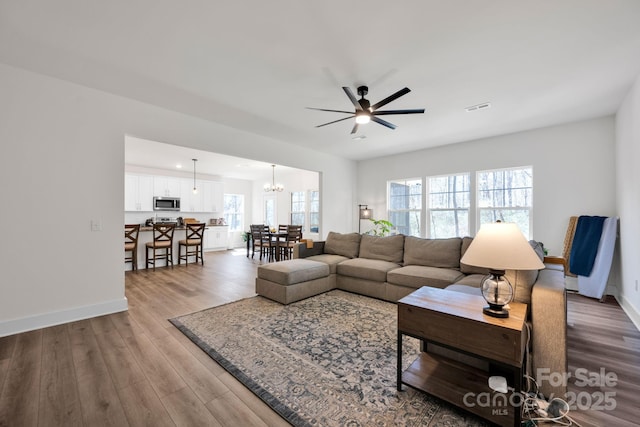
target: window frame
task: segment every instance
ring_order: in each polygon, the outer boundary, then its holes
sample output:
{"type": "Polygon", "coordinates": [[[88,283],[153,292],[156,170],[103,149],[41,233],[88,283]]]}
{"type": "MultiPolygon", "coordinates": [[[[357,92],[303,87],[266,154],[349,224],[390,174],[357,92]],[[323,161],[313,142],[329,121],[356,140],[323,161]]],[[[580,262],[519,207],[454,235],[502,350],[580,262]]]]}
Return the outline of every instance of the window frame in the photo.
{"type": "MultiPolygon", "coordinates": [[[[472,189],[473,185],[471,172],[459,172],[457,173],[434,175],[425,177],[426,190],[425,201],[426,206],[425,221],[425,237],[430,238],[440,238],[463,237],[467,236],[470,232],[472,228],[472,219],[473,193],[472,189]],[[465,192],[468,193],[468,206],[464,208],[435,208],[431,207],[431,202],[432,186],[431,179],[450,177],[456,177],[459,176],[466,176],[468,181],[468,190],[465,192]],[[466,211],[467,215],[467,221],[466,228],[467,232],[463,235],[453,236],[442,236],[432,237],[432,217],[431,212],[450,212],[460,211],[466,211]]],[[[458,191],[456,192],[448,192],[447,194],[465,193],[462,191],[458,191]]]]}
{"type": "Polygon", "coordinates": [[[301,190],[303,191],[290,191],[290,200],[289,223],[292,225],[300,225],[303,227],[303,231],[307,229],[306,224],[307,226],[307,191],[301,190]],[[302,223],[294,222],[294,215],[302,216],[302,223]],[[294,201],[294,194],[300,194],[303,200],[294,201]],[[302,210],[294,210],[294,203],[299,207],[301,206],[302,210]]]}
{"type": "MultiPolygon", "coordinates": [[[[503,168],[499,168],[476,171],[476,214],[476,234],[482,225],[482,211],[520,211],[527,212],[528,230],[521,230],[527,239],[532,239],[533,233],[533,202],[534,174],[532,165],[520,166],[503,168]],[[516,170],[529,170],[530,176],[530,187],[523,186],[511,188],[517,190],[528,190],[528,198],[529,206],[481,206],[481,200],[480,193],[487,190],[481,190],[480,185],[480,174],[495,172],[518,171],[516,170]]],[[[506,186],[501,190],[507,190],[506,186]]],[[[495,191],[495,188],[491,190],[489,191],[495,191]]]]}
{"type": "Polygon", "coordinates": [[[243,231],[245,227],[244,228],[245,208],[245,194],[227,193],[223,193],[223,216],[227,225],[229,225],[229,231],[243,231]],[[240,198],[240,203],[241,209],[239,213],[236,209],[231,214],[226,210],[227,205],[226,201],[227,197],[240,198]],[[239,216],[239,228],[233,228],[233,221],[228,220],[228,215],[239,216]]]}
{"type": "Polygon", "coordinates": [[[393,223],[393,227],[398,233],[402,232],[397,229],[408,227],[411,232],[411,212],[417,212],[418,218],[417,225],[418,229],[416,233],[401,233],[409,236],[423,237],[424,213],[424,205],[425,201],[424,194],[425,189],[424,178],[419,177],[417,178],[405,178],[389,180],[387,182],[387,218],[393,223]],[[407,195],[409,208],[405,209],[391,209],[392,205],[392,196],[391,192],[392,184],[404,185],[411,188],[410,183],[408,186],[407,182],[417,182],[420,187],[419,193],[411,193],[407,195]],[[399,225],[390,220],[393,216],[393,213],[400,213],[405,211],[408,215],[408,221],[407,225],[399,225]],[[411,196],[420,196],[420,201],[416,204],[418,207],[411,208],[411,196]]]}

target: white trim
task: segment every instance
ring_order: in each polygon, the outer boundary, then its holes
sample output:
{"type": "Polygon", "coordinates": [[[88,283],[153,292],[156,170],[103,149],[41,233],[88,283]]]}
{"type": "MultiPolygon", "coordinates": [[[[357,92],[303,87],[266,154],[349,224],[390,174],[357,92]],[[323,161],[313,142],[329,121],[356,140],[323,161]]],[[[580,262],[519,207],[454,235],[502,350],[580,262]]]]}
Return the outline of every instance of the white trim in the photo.
{"type": "Polygon", "coordinates": [[[633,305],[631,305],[625,297],[621,295],[620,296],[616,295],[616,298],[623,310],[634,324],[639,331],[640,329],[640,314],[633,305]]]}
{"type": "Polygon", "coordinates": [[[0,337],[11,335],[57,325],[70,322],[128,310],[128,302],[126,296],[121,299],[114,300],[101,303],[48,313],[0,322],[0,337]]]}

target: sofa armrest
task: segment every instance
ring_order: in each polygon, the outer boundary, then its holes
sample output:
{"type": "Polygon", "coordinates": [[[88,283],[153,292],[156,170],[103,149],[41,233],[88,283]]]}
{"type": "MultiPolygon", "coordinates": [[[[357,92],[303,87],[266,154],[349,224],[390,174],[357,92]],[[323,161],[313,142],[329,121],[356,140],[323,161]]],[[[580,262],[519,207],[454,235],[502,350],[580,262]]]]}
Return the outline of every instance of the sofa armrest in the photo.
{"type": "Polygon", "coordinates": [[[545,256],[543,262],[547,267],[555,270],[562,269],[565,273],[568,272],[568,266],[567,261],[564,257],[558,256],[545,256]]]}
{"type": "Polygon", "coordinates": [[[531,374],[539,385],[539,390],[547,397],[552,396],[565,398],[566,384],[561,381],[555,381],[559,375],[564,375],[568,372],[567,357],[567,303],[563,271],[545,269],[540,271],[537,280],[533,287],[531,305],[532,339],[532,352],[531,356],[533,370],[531,374]],[[550,380],[550,375],[554,380],[550,380]]]}
{"type": "Polygon", "coordinates": [[[313,245],[310,249],[306,242],[298,244],[293,247],[293,259],[300,258],[306,258],[315,255],[320,255],[324,253],[324,247],[325,241],[314,241],[313,245]]]}

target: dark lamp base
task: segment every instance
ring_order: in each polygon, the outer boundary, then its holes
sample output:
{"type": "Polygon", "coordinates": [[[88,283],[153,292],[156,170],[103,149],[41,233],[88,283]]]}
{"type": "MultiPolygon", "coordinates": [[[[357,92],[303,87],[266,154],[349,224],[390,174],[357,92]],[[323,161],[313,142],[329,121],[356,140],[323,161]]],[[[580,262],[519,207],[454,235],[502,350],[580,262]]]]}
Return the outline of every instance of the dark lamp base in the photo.
{"type": "Polygon", "coordinates": [[[508,318],[509,316],[509,311],[501,307],[492,308],[492,307],[487,306],[483,308],[483,313],[490,316],[500,318],[508,318]]]}

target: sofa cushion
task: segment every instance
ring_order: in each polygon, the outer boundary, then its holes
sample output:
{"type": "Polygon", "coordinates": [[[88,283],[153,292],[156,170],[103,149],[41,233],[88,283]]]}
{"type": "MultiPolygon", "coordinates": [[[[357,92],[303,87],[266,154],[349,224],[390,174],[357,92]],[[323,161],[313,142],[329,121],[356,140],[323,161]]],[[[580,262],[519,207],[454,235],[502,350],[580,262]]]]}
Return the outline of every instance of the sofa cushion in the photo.
{"type": "Polygon", "coordinates": [[[458,270],[424,266],[409,265],[387,272],[387,282],[393,284],[416,288],[427,286],[439,288],[443,288],[455,282],[464,276],[458,270]]]}
{"type": "Polygon", "coordinates": [[[402,235],[387,236],[385,237],[379,236],[363,235],[360,244],[359,257],[369,259],[386,261],[399,264],[403,262],[404,236],[402,235]]]}
{"type": "Polygon", "coordinates": [[[290,285],[329,276],[330,272],[329,266],[325,263],[304,259],[294,259],[290,260],[262,265],[260,265],[257,270],[258,278],[284,285],[290,285]]]}
{"type": "Polygon", "coordinates": [[[473,287],[478,289],[478,294],[480,294],[479,288],[480,288],[483,282],[487,275],[481,274],[470,274],[462,277],[462,278],[455,282],[455,284],[463,285],[473,287]]]}
{"type": "MultiPolygon", "coordinates": [[[[533,286],[537,279],[539,274],[539,270],[506,270],[505,275],[512,285],[514,289],[514,296],[513,300],[522,303],[530,304],[531,300],[531,295],[533,286]]],[[[533,240],[528,241],[542,262],[544,259],[544,250],[542,244],[533,240]]]]}
{"type": "Polygon", "coordinates": [[[427,239],[410,236],[405,237],[404,254],[404,265],[419,265],[424,266],[457,269],[460,267],[461,238],[437,239],[427,239]]]}
{"type": "MultiPolygon", "coordinates": [[[[466,274],[474,274],[489,275],[489,268],[479,267],[468,265],[469,264],[460,263],[460,271],[466,274]]],[[[460,257],[464,256],[469,246],[473,240],[473,238],[469,237],[462,238],[461,253],[460,257]]]]}
{"type": "Polygon", "coordinates": [[[360,247],[361,235],[357,233],[350,233],[344,234],[332,232],[329,232],[324,245],[324,253],[329,254],[340,255],[349,258],[354,258],[358,257],[360,247]]]}
{"type": "Polygon", "coordinates": [[[343,256],[339,255],[327,254],[320,255],[313,255],[304,259],[315,261],[326,263],[329,266],[331,274],[335,274],[337,265],[338,264],[343,261],[350,259],[350,258],[343,256]]]}
{"type": "Polygon", "coordinates": [[[354,258],[342,262],[337,265],[337,274],[347,276],[364,279],[372,281],[383,282],[387,281],[387,272],[399,268],[399,264],[381,260],[377,260],[365,258],[354,258]]]}

